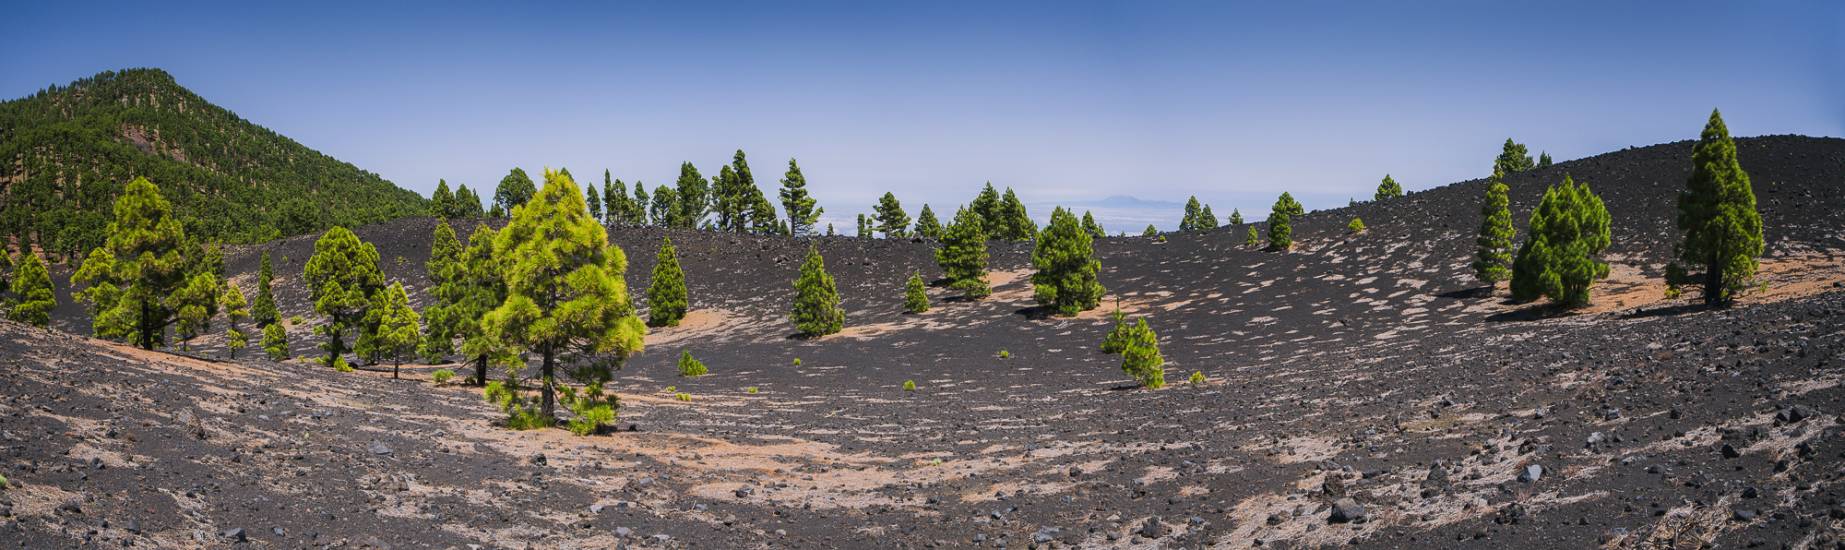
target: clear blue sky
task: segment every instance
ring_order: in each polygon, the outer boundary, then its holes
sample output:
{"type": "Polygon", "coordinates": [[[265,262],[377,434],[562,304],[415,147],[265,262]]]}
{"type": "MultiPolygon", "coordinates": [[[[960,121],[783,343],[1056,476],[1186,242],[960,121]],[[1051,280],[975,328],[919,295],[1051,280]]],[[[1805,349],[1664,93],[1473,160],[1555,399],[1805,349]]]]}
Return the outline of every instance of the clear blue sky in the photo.
{"type": "Polygon", "coordinates": [[[738,147],[748,151],[757,180],[771,194],[789,156],[797,157],[830,220],[848,220],[890,189],[913,211],[926,201],[946,216],[986,181],[1016,188],[1029,204],[1077,201],[1119,194],[1173,202],[1195,194],[1225,217],[1233,207],[1259,214],[1285,189],[1316,208],[1367,196],[1386,172],[1414,190],[1482,176],[1508,135],[1563,160],[1626,147],[1694,138],[1711,108],[1720,107],[1735,134],[1845,135],[1845,2],[1539,3],[1469,2],[1064,2],[1028,3],[949,2],[529,3],[204,3],[13,2],[3,8],[8,36],[0,50],[0,96],[15,97],[107,69],[159,66],[215,104],[425,194],[441,179],[490,189],[510,167],[566,166],[585,179],[607,167],[626,182],[669,183],[684,159],[711,175],[738,147]]]}

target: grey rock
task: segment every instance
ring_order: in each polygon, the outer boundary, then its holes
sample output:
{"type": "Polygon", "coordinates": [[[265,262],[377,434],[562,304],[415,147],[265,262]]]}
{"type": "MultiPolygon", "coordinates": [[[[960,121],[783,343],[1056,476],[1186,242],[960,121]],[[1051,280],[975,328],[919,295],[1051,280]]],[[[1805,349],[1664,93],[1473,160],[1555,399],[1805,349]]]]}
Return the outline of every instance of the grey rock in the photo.
{"type": "Polygon", "coordinates": [[[1137,531],[1137,535],[1151,539],[1158,539],[1168,535],[1168,528],[1155,517],[1150,517],[1137,531]]]}
{"type": "Polygon", "coordinates": [[[1532,464],[1525,467],[1518,477],[1519,482],[1532,483],[1537,481],[1542,477],[1544,470],[1542,466],[1536,464],[1532,464]]]}
{"type": "Polygon", "coordinates": [[[222,532],[222,537],[233,542],[243,542],[247,541],[247,536],[245,530],[242,528],[232,528],[222,532]]]}
{"type": "Polygon", "coordinates": [[[1332,511],[1328,518],[1329,522],[1336,523],[1361,522],[1365,520],[1367,512],[1363,505],[1350,498],[1341,498],[1333,504],[1332,511]]]}
{"type": "Polygon", "coordinates": [[[625,527],[616,527],[614,531],[615,535],[620,538],[627,538],[633,535],[633,530],[629,528],[625,527]]]}
{"type": "Polygon", "coordinates": [[[367,450],[371,453],[377,455],[388,455],[393,453],[392,448],[384,443],[379,441],[373,441],[367,446],[367,450]]]}

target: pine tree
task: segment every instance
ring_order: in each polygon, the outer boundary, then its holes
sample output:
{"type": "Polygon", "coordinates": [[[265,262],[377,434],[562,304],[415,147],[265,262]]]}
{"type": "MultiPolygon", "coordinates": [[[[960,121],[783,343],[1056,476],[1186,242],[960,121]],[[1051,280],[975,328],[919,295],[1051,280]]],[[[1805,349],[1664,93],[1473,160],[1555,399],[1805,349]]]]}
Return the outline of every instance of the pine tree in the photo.
{"type": "Polygon", "coordinates": [[[1002,216],[1004,220],[1004,239],[1016,241],[1031,240],[1036,236],[1037,228],[1034,222],[1030,219],[1026,208],[1011,188],[1007,187],[1002,199],[1002,216]]]}
{"type": "Polygon", "coordinates": [[[1239,210],[1233,208],[1233,211],[1228,221],[1232,225],[1243,225],[1244,220],[1239,210]]]}
{"type": "Polygon", "coordinates": [[[1704,304],[1727,305],[1746,287],[1758,268],[1758,258],[1764,251],[1763,224],[1750,178],[1738,162],[1734,143],[1719,112],[1714,109],[1693,151],[1693,171],[1678,199],[1677,227],[1684,233],[1684,241],[1678,248],[1679,259],[1668,267],[1669,278],[1672,285],[1694,284],[1702,287],[1704,304]],[[1701,273],[1693,274],[1689,270],[1701,268],[1701,273]]]}
{"type": "Polygon", "coordinates": [[[536,192],[534,183],[523,169],[515,167],[500,182],[495,192],[494,199],[494,204],[500,213],[499,217],[511,216],[515,208],[529,201],[536,192]]]}
{"type": "Polygon", "coordinates": [[[983,229],[981,216],[970,208],[960,208],[942,236],[940,247],[935,252],[937,262],[942,270],[950,288],[962,291],[967,298],[978,299],[989,295],[991,290],[985,278],[988,262],[987,237],[983,229]]]}
{"type": "Polygon", "coordinates": [[[443,322],[453,323],[447,330],[462,340],[461,350],[467,362],[474,362],[476,373],[472,382],[479,386],[486,383],[489,362],[504,364],[512,362],[510,349],[500,345],[496,337],[485,332],[479,320],[506,300],[507,291],[505,282],[501,275],[503,263],[494,254],[495,231],[482,224],[471,234],[458,271],[458,276],[451,279],[448,284],[435,290],[438,308],[431,312],[432,317],[439,313],[443,322]]]}
{"type": "Polygon", "coordinates": [[[425,264],[429,293],[435,300],[427,309],[425,331],[418,351],[425,361],[432,364],[440,363],[455,351],[453,343],[459,323],[471,321],[445,317],[453,304],[447,299],[455,297],[452,287],[457,279],[464,276],[462,258],[464,250],[452,227],[445,222],[440,222],[433,232],[430,257],[425,264]]]}
{"type": "Polygon", "coordinates": [[[464,184],[459,186],[456,192],[456,218],[478,218],[486,216],[481,200],[477,193],[464,184]]]}
{"type": "Polygon", "coordinates": [[[250,317],[250,309],[246,296],[236,284],[227,284],[224,291],[219,298],[219,308],[225,315],[227,327],[226,340],[231,358],[235,359],[237,352],[246,347],[249,342],[249,335],[243,331],[242,322],[250,317]]]}
{"type": "Polygon", "coordinates": [[[96,334],[103,338],[125,339],[146,350],[164,344],[166,328],[174,323],[176,312],[168,306],[168,298],[186,282],[198,250],[187,236],[180,221],[172,215],[172,208],[155,185],[144,178],[136,178],[125,187],[114,203],[114,219],[109,225],[105,244],[91,253],[83,267],[73,278],[76,282],[90,286],[80,296],[90,302],[96,334]]]}
{"type": "Polygon", "coordinates": [[[176,312],[175,332],[184,349],[188,341],[210,330],[210,320],[216,314],[220,289],[218,278],[208,271],[196,271],[188,278],[186,284],[168,297],[168,307],[176,312]]]}
{"type": "Polygon", "coordinates": [[[677,191],[673,188],[662,185],[655,188],[650,214],[654,225],[667,228],[680,227],[681,219],[681,211],[678,205],[677,191]]]}
{"type": "Polygon", "coordinates": [[[857,218],[857,236],[860,238],[870,238],[872,234],[872,224],[869,218],[863,214],[859,214],[857,218]]]}
{"type": "Polygon", "coordinates": [[[258,283],[258,293],[252,307],[252,317],[257,327],[262,327],[275,323],[280,320],[280,314],[273,293],[274,272],[269,251],[265,250],[261,255],[258,283]]]}
{"type": "MultiPolygon", "coordinates": [[[[11,289],[10,277],[14,268],[10,252],[3,243],[0,243],[0,293],[11,289]]],[[[5,309],[10,304],[6,296],[0,294],[0,309],[5,309]]]]}
{"type": "Polygon", "coordinates": [[[885,238],[902,238],[907,237],[910,218],[904,211],[898,199],[891,192],[886,192],[880,199],[875,209],[878,226],[878,230],[885,234],[885,238]]]}
{"type": "Polygon", "coordinates": [[[824,212],[824,208],[816,208],[817,200],[808,193],[804,176],[795,159],[791,158],[786,173],[780,182],[782,187],[779,193],[780,201],[788,217],[791,234],[795,236],[806,236],[812,234],[819,218],[824,212]]]}
{"type": "Polygon", "coordinates": [[[1609,271],[1607,264],[1598,261],[1598,256],[1610,243],[1610,217],[1602,201],[1585,184],[1576,184],[1567,174],[1563,182],[1546,190],[1543,198],[1532,215],[1527,236],[1515,259],[1511,287],[1513,299],[1522,302],[1546,297],[1569,309],[1590,304],[1590,288],[1595,280],[1606,277],[1609,271]]]}
{"type": "Polygon", "coordinates": [[[1110,313],[1110,319],[1114,324],[1109,333],[1105,335],[1104,341],[1099,347],[1100,351],[1107,354],[1121,354],[1126,348],[1135,326],[1126,321],[1126,316],[1119,308],[1118,303],[1116,309],[1110,313]]]}
{"type": "Polygon", "coordinates": [[[831,237],[836,236],[836,232],[833,224],[829,222],[827,225],[826,236],[831,237]]]}
{"type": "MultiPolygon", "coordinates": [[[[708,180],[702,176],[691,162],[683,162],[673,191],[674,208],[669,211],[668,222],[664,226],[691,229],[696,229],[700,227],[707,215],[713,208],[712,186],[708,180]]],[[[717,197],[718,207],[722,216],[726,198],[720,189],[717,197]]],[[[661,197],[661,193],[655,192],[656,202],[661,197]]]]}
{"type": "Polygon", "coordinates": [[[618,180],[614,180],[610,171],[605,168],[604,182],[602,186],[602,193],[605,206],[602,224],[611,227],[624,227],[628,225],[627,216],[629,199],[626,184],[618,180]]]}
{"type": "Polygon", "coordinates": [[[422,339],[419,333],[421,319],[417,312],[411,308],[406,291],[400,282],[393,282],[391,286],[379,293],[379,298],[374,306],[379,316],[377,333],[371,344],[373,355],[390,360],[393,365],[393,379],[398,378],[400,365],[405,357],[413,355],[422,339]]]}
{"type": "Polygon", "coordinates": [[[610,378],[610,366],[641,350],[645,328],[633,310],[624,279],[627,262],[621,248],[609,245],[605,229],[589,217],[576,183],[566,174],[546,170],[544,186],[530,204],[516,213],[510,223],[494,236],[493,257],[504,259],[502,274],[508,292],[505,301],[481,320],[483,332],[498,340],[505,348],[533,353],[540,357],[540,418],[547,423],[555,418],[558,361],[580,359],[583,367],[568,371],[588,385],[580,394],[573,391],[565,395],[573,411],[603,410],[611,422],[616,403],[602,394],[601,385],[610,378]]]}
{"type": "Polygon", "coordinates": [[[1159,237],[1161,232],[1152,224],[1148,224],[1142,233],[1142,237],[1151,238],[1159,237]]]}
{"type": "MultiPolygon", "coordinates": [[[[49,327],[50,311],[56,307],[57,303],[49,273],[45,265],[36,253],[29,250],[23,254],[18,267],[11,279],[10,290],[17,301],[8,312],[8,318],[14,321],[42,328],[49,327]]],[[[4,256],[5,252],[0,252],[0,256],[4,256]]]]}
{"type": "Polygon", "coordinates": [[[439,179],[438,186],[432,194],[431,205],[434,215],[440,218],[449,218],[454,216],[459,205],[454,194],[447,185],[445,180],[439,179]]]}
{"type": "Polygon", "coordinates": [[[925,203],[917,217],[915,225],[915,232],[917,236],[934,240],[941,240],[944,229],[929,205],[925,203]]]}
{"type": "Polygon", "coordinates": [[[981,218],[981,226],[989,239],[1004,239],[1005,213],[1001,203],[1000,195],[989,181],[973,201],[967,207],[981,218]]]}
{"type": "Polygon", "coordinates": [[[592,219],[597,220],[597,224],[602,224],[604,219],[603,204],[597,186],[592,184],[584,185],[586,192],[586,206],[589,214],[592,219]]]}
{"type": "Polygon", "coordinates": [[[1516,143],[1510,138],[1507,138],[1501,153],[1495,160],[1495,168],[1504,174],[1509,175],[1532,169],[1534,165],[1532,158],[1528,155],[1528,151],[1525,145],[1516,143]]]}
{"type": "Polygon", "coordinates": [[[290,356],[289,348],[285,331],[279,322],[264,326],[263,331],[262,346],[267,356],[273,361],[280,361],[287,360],[290,356]]]}
{"type": "Polygon", "coordinates": [[[784,234],[788,233],[779,219],[774,207],[758,189],[752,186],[750,197],[753,205],[749,211],[750,228],[754,233],[767,235],[784,234]]]}
{"type": "Polygon", "coordinates": [[[1292,242],[1291,219],[1302,214],[1302,206],[1292,198],[1290,194],[1284,192],[1272,208],[1268,221],[1268,244],[1271,249],[1280,250],[1290,249],[1292,242]]]}
{"type": "Polygon", "coordinates": [[[1509,207],[1508,186],[1502,182],[1503,174],[1496,169],[1489,180],[1487,190],[1482,207],[1482,221],[1476,241],[1477,247],[1476,258],[1472,265],[1477,280],[1490,286],[1511,278],[1513,243],[1515,232],[1509,207]]]}
{"type": "Polygon", "coordinates": [[[1164,360],[1158,347],[1157,337],[1144,318],[1137,320],[1126,336],[1121,353],[1123,357],[1122,368],[1123,372],[1134,378],[1144,387],[1150,389],[1157,389],[1164,386],[1163,371],[1164,360]]]}
{"type": "Polygon", "coordinates": [[[1105,291],[1097,279],[1100,263],[1095,257],[1092,237],[1080,228],[1080,224],[1073,214],[1062,208],[1056,208],[1052,214],[1051,222],[1040,236],[1033,253],[1033,263],[1036,270],[1031,279],[1034,287],[1034,296],[1038,304],[1061,315],[1072,315],[1096,307],[1105,291]]]}
{"type": "Polygon", "coordinates": [[[919,272],[913,272],[912,276],[906,281],[905,304],[906,313],[916,314],[926,312],[930,307],[929,301],[926,292],[925,284],[919,272]]]}
{"type": "MultiPolygon", "coordinates": [[[[638,226],[645,226],[650,224],[649,213],[653,211],[653,204],[642,182],[637,180],[634,185],[634,190],[633,194],[635,203],[635,209],[631,212],[634,224],[638,226]]],[[[651,224],[658,225],[656,220],[651,224]]]]}
{"type": "Polygon", "coordinates": [[[1403,196],[1404,192],[1400,184],[1387,174],[1378,187],[1374,195],[1374,200],[1379,201],[1403,196]]]}
{"type": "Polygon", "coordinates": [[[655,327],[677,326],[684,317],[688,308],[688,295],[684,275],[679,263],[675,248],[669,238],[663,238],[663,243],[658,253],[651,274],[650,284],[647,291],[649,310],[648,325],[655,327]]]}
{"type": "Polygon", "coordinates": [[[327,318],[327,323],[319,328],[319,332],[328,339],[320,347],[328,353],[322,363],[333,368],[349,349],[346,344],[347,332],[360,326],[371,309],[373,295],[383,288],[383,275],[378,266],[379,255],[374,246],[361,240],[347,228],[335,226],[316,241],[314,253],[306,263],[303,280],[307,283],[316,312],[327,318]]]}
{"type": "Polygon", "coordinates": [[[1199,231],[1203,231],[1216,229],[1219,225],[1218,219],[1212,211],[1210,205],[1206,204],[1201,209],[1195,223],[1195,230],[1199,231]]]}
{"type": "Polygon", "coordinates": [[[1537,168],[1547,168],[1551,167],[1553,163],[1552,159],[1547,152],[1541,152],[1536,165],[1537,168]]]}
{"type": "Polygon", "coordinates": [[[1106,233],[1103,227],[1096,221],[1091,212],[1085,211],[1082,221],[1082,227],[1084,231],[1090,234],[1092,238],[1099,239],[1105,237],[1106,233]]]}
{"type": "Polygon", "coordinates": [[[839,306],[839,297],[833,278],[826,272],[823,258],[816,248],[810,247],[802,266],[799,278],[794,281],[796,295],[791,314],[791,319],[799,334],[806,337],[817,337],[838,332],[843,328],[844,312],[839,306]]]}
{"type": "Polygon", "coordinates": [[[1260,241],[1259,234],[1256,226],[1252,224],[1248,228],[1245,243],[1246,246],[1257,246],[1260,241]]]}
{"type": "Polygon", "coordinates": [[[1182,219],[1179,225],[1179,230],[1184,232],[1197,231],[1198,219],[1202,209],[1200,203],[1195,196],[1190,196],[1185,206],[1182,219]]]}

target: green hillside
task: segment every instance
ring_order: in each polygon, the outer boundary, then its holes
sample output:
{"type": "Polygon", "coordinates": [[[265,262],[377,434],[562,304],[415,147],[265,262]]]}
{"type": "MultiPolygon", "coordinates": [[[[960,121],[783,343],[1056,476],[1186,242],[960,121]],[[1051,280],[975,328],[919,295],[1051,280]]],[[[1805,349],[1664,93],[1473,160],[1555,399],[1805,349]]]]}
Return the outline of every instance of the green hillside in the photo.
{"type": "Polygon", "coordinates": [[[423,213],[428,206],[423,198],[367,171],[321,153],[215,105],[177,84],[170,74],[155,68],[105,72],[64,86],[54,86],[24,98],[0,103],[0,234],[31,241],[58,253],[80,253],[102,242],[113,199],[130,179],[142,175],[155,182],[173,203],[190,234],[220,241],[245,243],[322,230],[336,224],[353,226],[423,213]]]}

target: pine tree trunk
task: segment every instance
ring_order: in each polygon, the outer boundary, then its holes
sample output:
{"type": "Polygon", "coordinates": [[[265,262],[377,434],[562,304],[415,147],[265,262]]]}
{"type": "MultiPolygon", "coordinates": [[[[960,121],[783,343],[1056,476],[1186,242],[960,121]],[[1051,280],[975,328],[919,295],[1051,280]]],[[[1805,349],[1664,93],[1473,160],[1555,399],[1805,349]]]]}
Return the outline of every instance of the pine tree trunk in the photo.
{"type": "Polygon", "coordinates": [[[476,361],[476,375],[475,382],[477,386],[485,386],[487,373],[487,354],[481,354],[476,361]]]}
{"type": "Polygon", "coordinates": [[[1706,305],[1718,305],[1723,302],[1722,275],[1722,267],[1716,254],[1713,254],[1711,259],[1707,262],[1704,285],[1704,301],[1706,305]]]}
{"type": "Polygon", "coordinates": [[[543,353],[543,360],[541,372],[542,379],[541,384],[542,407],[541,412],[546,419],[555,418],[555,399],[553,385],[555,364],[553,351],[547,348],[543,353]]]}

